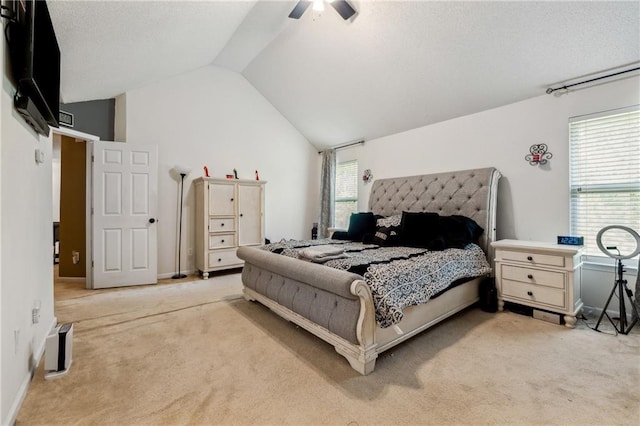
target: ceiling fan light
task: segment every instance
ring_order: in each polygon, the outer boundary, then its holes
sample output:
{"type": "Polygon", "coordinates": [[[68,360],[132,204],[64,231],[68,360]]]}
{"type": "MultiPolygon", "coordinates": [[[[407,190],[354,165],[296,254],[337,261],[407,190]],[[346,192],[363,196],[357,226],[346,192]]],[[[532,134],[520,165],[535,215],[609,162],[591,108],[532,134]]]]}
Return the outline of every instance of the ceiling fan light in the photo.
{"type": "Polygon", "coordinates": [[[323,0],[313,0],[313,10],[316,11],[320,12],[324,11],[324,7],[323,0]]]}

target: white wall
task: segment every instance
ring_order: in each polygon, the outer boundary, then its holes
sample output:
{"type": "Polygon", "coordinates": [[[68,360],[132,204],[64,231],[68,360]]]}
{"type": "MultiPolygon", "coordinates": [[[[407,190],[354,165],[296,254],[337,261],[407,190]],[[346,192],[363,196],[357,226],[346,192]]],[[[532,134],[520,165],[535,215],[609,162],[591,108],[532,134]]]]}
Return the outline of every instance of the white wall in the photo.
{"type": "MultiPolygon", "coordinates": [[[[261,95],[239,74],[214,66],[207,67],[132,91],[117,99],[116,110],[124,112],[115,116],[126,121],[126,143],[158,144],[159,148],[159,227],[158,242],[159,276],[169,276],[175,271],[178,181],[172,177],[170,171],[177,164],[191,166],[192,172],[185,180],[185,195],[182,255],[182,270],[194,270],[194,256],[188,257],[188,248],[194,247],[194,195],[190,184],[193,179],[203,175],[203,166],[207,166],[211,177],[223,177],[235,168],[239,178],[254,179],[254,171],[258,169],[261,180],[266,180],[266,237],[272,240],[308,237],[313,223],[317,221],[319,174],[319,156],[310,143],[261,95]]],[[[120,122],[116,127],[123,128],[120,122]]]]}
{"type": "Polygon", "coordinates": [[[1,342],[0,380],[1,386],[0,419],[1,424],[11,424],[27,389],[35,363],[42,353],[45,338],[54,323],[53,298],[52,217],[52,195],[51,140],[39,137],[13,109],[14,87],[7,76],[3,42],[1,52],[3,75],[1,101],[0,188],[2,198],[0,213],[0,244],[1,342]],[[37,299],[41,304],[41,316],[38,324],[32,324],[31,311],[37,299]],[[44,163],[36,164],[34,155],[36,148],[44,150],[46,158],[44,163]]]}
{"type": "MultiPolygon", "coordinates": [[[[375,178],[411,175],[494,166],[503,173],[499,188],[497,237],[556,242],[556,235],[569,235],[569,162],[568,121],[570,117],[640,104],[640,78],[635,77],[558,96],[544,94],[535,98],[475,114],[369,141],[362,146],[346,149],[338,154],[340,159],[357,158],[361,171],[370,167],[375,178]],[[553,156],[546,167],[530,166],[524,159],[531,144],[546,143],[553,156]]],[[[587,306],[602,307],[613,283],[610,275],[603,283],[601,273],[586,269],[582,299],[587,306]]],[[[359,211],[367,210],[370,186],[360,183],[359,211]]],[[[629,267],[628,281],[635,282],[634,271],[629,267]]]]}

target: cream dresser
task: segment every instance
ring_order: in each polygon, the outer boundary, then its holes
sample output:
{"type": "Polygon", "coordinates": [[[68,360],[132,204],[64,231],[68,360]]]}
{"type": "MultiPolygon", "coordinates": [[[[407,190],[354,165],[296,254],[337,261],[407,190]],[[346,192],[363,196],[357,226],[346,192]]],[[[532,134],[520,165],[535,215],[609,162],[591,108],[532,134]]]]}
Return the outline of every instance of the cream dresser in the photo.
{"type": "Polygon", "coordinates": [[[209,272],[239,267],[243,266],[243,261],[236,256],[236,251],[239,246],[260,245],[264,243],[264,193],[265,181],[207,178],[201,177],[192,181],[195,188],[196,230],[195,244],[196,266],[206,280],[209,276],[209,272]]]}
{"type": "Polygon", "coordinates": [[[543,310],[563,314],[566,327],[573,328],[576,322],[576,316],[582,311],[581,287],[582,247],[539,242],[512,240],[501,240],[492,243],[495,253],[495,274],[498,293],[498,309],[502,311],[506,301],[528,306],[543,310]]]}

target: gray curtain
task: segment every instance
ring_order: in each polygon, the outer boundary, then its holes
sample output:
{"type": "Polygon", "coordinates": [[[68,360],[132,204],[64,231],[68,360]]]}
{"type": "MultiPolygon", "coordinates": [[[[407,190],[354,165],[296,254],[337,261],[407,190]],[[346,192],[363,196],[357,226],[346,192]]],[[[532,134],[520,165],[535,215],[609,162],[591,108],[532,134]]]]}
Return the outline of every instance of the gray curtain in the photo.
{"type": "Polygon", "coordinates": [[[321,185],[321,192],[320,215],[318,229],[318,238],[325,238],[329,237],[328,227],[333,227],[335,198],[335,181],[336,159],[335,150],[324,150],[322,154],[321,185]]]}
{"type": "MultiPolygon", "coordinates": [[[[637,273],[637,277],[635,287],[634,299],[634,303],[639,313],[640,311],[640,257],[639,259],[639,263],[637,273]]],[[[636,318],[635,311],[632,311],[632,317],[634,321],[636,318]]]]}

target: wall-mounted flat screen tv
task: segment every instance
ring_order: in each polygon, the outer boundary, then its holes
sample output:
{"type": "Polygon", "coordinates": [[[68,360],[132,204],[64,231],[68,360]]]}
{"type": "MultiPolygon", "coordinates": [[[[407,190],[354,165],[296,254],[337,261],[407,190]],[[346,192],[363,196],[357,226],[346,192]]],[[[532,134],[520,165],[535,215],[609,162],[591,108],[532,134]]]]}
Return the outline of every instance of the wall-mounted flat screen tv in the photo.
{"type": "Polygon", "coordinates": [[[9,35],[9,42],[12,67],[18,87],[14,102],[14,106],[26,120],[40,134],[48,136],[50,126],[58,128],[60,74],[60,51],[46,1],[42,0],[14,0],[13,5],[14,18],[10,24],[9,35]]]}

